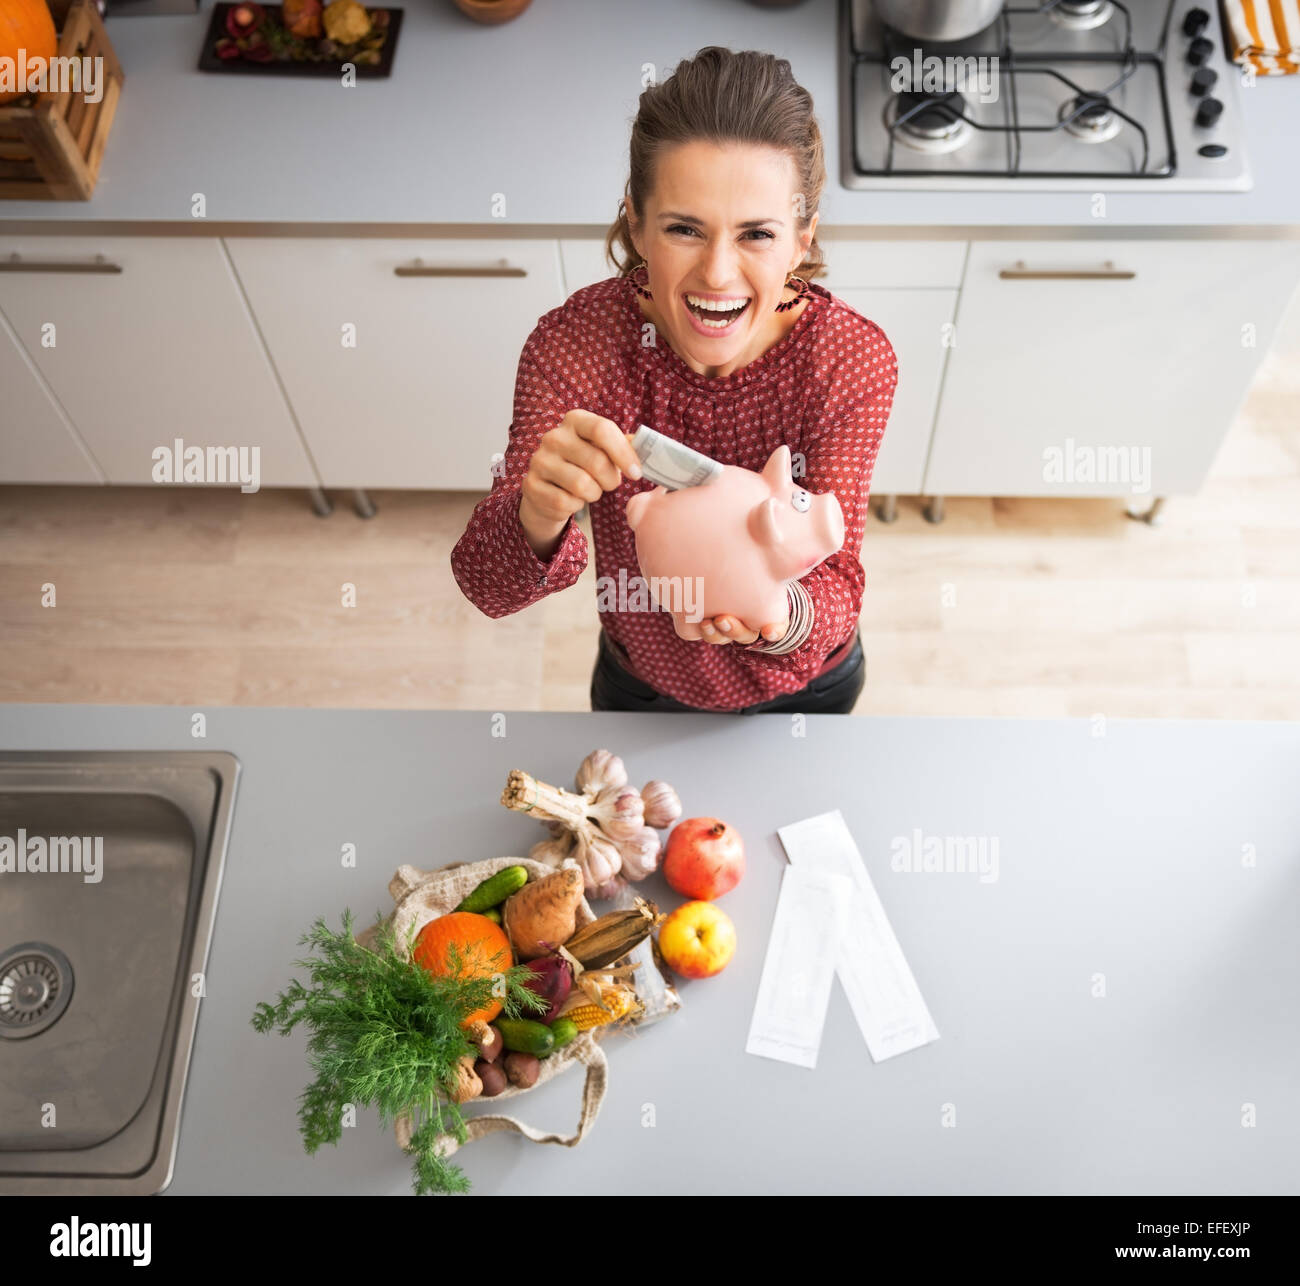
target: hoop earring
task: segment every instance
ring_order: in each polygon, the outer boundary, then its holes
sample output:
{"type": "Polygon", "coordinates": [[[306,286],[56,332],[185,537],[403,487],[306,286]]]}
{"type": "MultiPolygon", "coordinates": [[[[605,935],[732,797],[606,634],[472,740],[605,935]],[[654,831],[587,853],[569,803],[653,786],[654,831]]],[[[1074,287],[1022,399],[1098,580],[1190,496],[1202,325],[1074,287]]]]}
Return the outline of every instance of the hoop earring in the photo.
{"type": "Polygon", "coordinates": [[[650,291],[637,281],[635,274],[642,268],[646,268],[646,280],[648,284],[648,266],[645,260],[641,259],[636,265],[634,265],[627,275],[634,289],[643,297],[647,299],[652,299],[653,297],[650,291]]]}
{"type": "Polygon", "coordinates": [[[791,272],[784,285],[797,291],[794,299],[778,304],[774,311],[779,312],[784,312],[796,306],[810,293],[809,284],[806,279],[791,272]]]}

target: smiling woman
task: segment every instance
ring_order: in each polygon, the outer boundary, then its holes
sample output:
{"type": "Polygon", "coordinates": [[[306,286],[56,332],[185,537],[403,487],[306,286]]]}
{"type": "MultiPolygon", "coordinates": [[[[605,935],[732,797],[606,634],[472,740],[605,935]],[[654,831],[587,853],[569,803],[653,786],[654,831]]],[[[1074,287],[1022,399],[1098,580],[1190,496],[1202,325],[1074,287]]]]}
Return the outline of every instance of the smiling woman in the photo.
{"type": "Polygon", "coordinates": [[[860,553],[871,474],[893,400],[898,370],[893,350],[880,328],[810,279],[822,269],[816,234],[825,170],[822,140],[810,96],[794,79],[788,62],[765,53],[708,47],[642,94],[632,131],[629,180],[605,247],[619,275],[580,290],[540,320],[520,356],[509,445],[490,494],[480,501],[452,554],[453,572],[464,593],[489,617],[506,616],[576,582],[587,562],[587,543],[575,515],[589,506],[599,583],[640,575],[626,503],[648,487],[628,435],[642,423],[724,464],[761,471],[778,448],[788,446],[800,488],[815,495],[833,491],[844,516],[844,546],[792,586],[783,620],[746,621],[721,615],[699,623],[700,639],[679,636],[672,614],[639,604],[599,604],[602,629],[591,694],[593,709],[850,712],[863,686],[865,667],[857,632],[864,582],[860,553]]]}

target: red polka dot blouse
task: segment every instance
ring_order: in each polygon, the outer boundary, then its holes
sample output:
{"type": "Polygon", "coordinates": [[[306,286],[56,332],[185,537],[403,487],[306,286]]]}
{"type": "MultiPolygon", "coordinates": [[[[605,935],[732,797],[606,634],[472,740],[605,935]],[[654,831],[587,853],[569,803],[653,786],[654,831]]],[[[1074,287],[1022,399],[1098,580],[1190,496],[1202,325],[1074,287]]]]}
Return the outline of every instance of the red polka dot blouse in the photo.
{"type": "MultiPolygon", "coordinates": [[[[575,583],[588,562],[587,537],[571,516],[549,561],[540,560],[527,542],[518,514],[522,480],[540,437],[576,408],[609,418],[628,434],[643,423],[724,463],[759,470],[782,443],[805,459],[800,485],[815,493],[834,491],[843,510],[847,535],[843,547],[801,580],[814,605],[815,619],[810,637],[790,653],[769,655],[737,645],[682,640],[666,610],[600,611],[602,626],[627,668],[664,695],[701,710],[734,711],[802,688],[827,667],[827,657],[855,633],[866,579],[859,559],[872,473],[897,383],[897,357],[882,330],[816,282],[790,331],[755,361],[722,378],[708,378],[691,369],[665,341],[657,343],[628,278],[613,277],[582,289],[541,318],[525,344],[519,363],[508,445],[489,494],[478,503],[451,556],[452,571],[465,596],[492,619],[507,616],[575,583]]],[[[641,575],[625,509],[630,496],[655,484],[627,479],[589,506],[599,584],[610,586],[641,575]]]]}

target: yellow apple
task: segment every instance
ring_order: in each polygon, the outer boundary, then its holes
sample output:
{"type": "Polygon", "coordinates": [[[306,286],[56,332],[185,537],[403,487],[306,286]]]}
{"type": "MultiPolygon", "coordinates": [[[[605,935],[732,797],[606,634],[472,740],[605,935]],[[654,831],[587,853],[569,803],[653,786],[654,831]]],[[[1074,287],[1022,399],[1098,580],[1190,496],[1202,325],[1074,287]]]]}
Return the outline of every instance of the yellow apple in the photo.
{"type": "Polygon", "coordinates": [[[736,932],[731,919],[712,902],[698,900],[688,902],[675,909],[665,920],[659,930],[658,945],[665,961],[672,970],[686,978],[707,978],[721,972],[731,960],[736,948],[736,932]]]}

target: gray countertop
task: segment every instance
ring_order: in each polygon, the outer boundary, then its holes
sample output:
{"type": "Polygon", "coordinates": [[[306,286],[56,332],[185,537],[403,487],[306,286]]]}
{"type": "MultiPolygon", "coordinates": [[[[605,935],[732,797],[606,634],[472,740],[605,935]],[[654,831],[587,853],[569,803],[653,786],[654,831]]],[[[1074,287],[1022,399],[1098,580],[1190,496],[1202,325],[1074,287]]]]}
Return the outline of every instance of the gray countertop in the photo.
{"type": "Polygon", "coordinates": [[[663,78],[679,60],[708,44],[765,49],[789,58],[799,81],[812,93],[825,138],[829,179],[821,217],[827,228],[867,228],[875,235],[998,235],[1008,228],[1061,228],[1083,235],[1120,235],[1126,228],[1232,229],[1246,235],[1300,235],[1300,171],[1293,162],[1300,129],[1300,77],[1268,77],[1242,92],[1254,189],[1246,193],[1108,192],[1108,219],[1093,219],[1089,192],[848,191],[839,185],[836,0],[813,0],[791,9],[764,10],[737,0],[658,0],[654,5],[592,0],[536,3],[518,19],[497,28],[475,25],[446,1],[407,3],[393,76],[345,89],[332,80],[207,74],[195,69],[211,5],[198,15],[108,18],[108,30],[128,79],[91,202],[0,202],[0,226],[11,232],[214,232],[390,230],[396,235],[598,234],[611,222],[626,176],[628,136],[646,62],[663,78]],[[190,214],[193,193],[206,195],[207,218],[196,222],[190,214]],[[506,195],[506,219],[491,216],[495,193],[506,195]]]}
{"type": "MultiPolygon", "coordinates": [[[[489,713],[211,709],[204,748],[234,751],[243,767],[170,1193],[407,1193],[410,1167],[370,1112],[340,1144],[308,1159],[297,1136],[296,1098],[309,1079],[304,1038],[256,1035],[248,1021],[290,979],[299,936],[318,915],[336,922],[346,906],[364,920],[391,906],[385,887],[396,866],[523,854],[543,831],[497,802],[511,767],[566,785],[583,755],[600,745],[622,754],[635,783],[659,776],[678,786],[688,815],[717,815],[738,826],[748,846],[748,875],[721,903],[738,926],[739,955],[719,978],[683,985],[684,1009],[648,1031],[608,1037],[610,1091],[590,1137],[572,1152],[495,1134],[459,1154],[477,1193],[1293,1193],[1300,1189],[1300,1105],[1293,1090],[1300,1038],[1294,1019],[1300,958],[1295,916],[1300,884],[1300,724],[1112,720],[1099,738],[1091,722],[810,717],[801,739],[784,716],[508,714],[502,731],[489,713]],[[784,864],[776,827],[835,808],[844,813],[941,1035],[937,1043],[873,1065],[838,985],[833,992],[817,1069],[804,1071],[743,1052],[784,864]],[[923,832],[998,840],[998,880],[891,870],[892,839],[923,832]],[[357,845],[356,869],[341,867],[342,844],[357,845]],[[945,1104],[956,1107],[956,1129],[940,1125],[945,1104]],[[1244,1104],[1254,1104],[1258,1124],[1242,1128],[1244,1104]]],[[[0,705],[0,749],[193,749],[188,708],[0,705]]],[[[574,1069],[507,1108],[540,1129],[573,1130],[582,1073],[574,1069]]],[[[654,877],[647,886],[669,908],[678,900],[654,877]]]]}

